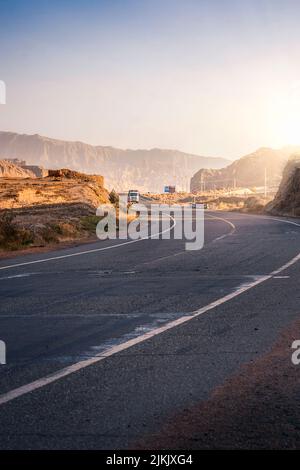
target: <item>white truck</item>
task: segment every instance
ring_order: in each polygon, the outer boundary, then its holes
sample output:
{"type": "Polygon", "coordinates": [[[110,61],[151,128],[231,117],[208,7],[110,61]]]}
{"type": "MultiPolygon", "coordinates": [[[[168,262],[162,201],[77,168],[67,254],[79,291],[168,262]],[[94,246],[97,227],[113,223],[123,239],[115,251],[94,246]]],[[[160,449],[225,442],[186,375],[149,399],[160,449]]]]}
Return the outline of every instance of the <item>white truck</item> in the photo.
{"type": "Polygon", "coordinates": [[[139,203],[140,195],[138,190],[129,190],[128,193],[128,203],[139,203]]]}

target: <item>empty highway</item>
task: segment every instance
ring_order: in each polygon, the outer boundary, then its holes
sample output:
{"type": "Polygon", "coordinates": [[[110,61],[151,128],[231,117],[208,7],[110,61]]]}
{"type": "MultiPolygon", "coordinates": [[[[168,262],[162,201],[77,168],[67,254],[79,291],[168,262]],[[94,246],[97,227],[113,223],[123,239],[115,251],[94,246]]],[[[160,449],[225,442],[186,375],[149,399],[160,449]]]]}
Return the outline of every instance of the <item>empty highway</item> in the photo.
{"type": "Polygon", "coordinates": [[[205,219],[205,244],[201,251],[186,251],[183,240],[142,240],[132,243],[117,240],[92,243],[45,254],[30,254],[0,261],[0,339],[6,342],[8,364],[0,366],[0,445],[2,449],[122,449],[133,447],[164,426],[165,422],[185,408],[208,399],[214,390],[246,364],[256,360],[270,350],[283,330],[299,317],[300,235],[300,221],[226,212],[207,212],[205,219]]]}

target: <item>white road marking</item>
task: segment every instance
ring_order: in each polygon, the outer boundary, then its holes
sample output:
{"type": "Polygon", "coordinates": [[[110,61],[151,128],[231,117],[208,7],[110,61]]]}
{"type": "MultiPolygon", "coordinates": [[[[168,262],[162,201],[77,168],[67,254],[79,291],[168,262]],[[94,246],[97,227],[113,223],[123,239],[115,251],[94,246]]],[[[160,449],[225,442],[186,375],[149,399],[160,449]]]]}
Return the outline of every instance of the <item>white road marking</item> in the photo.
{"type": "Polygon", "coordinates": [[[24,273],[22,274],[14,275],[3,277],[0,278],[0,280],[8,280],[16,278],[21,278],[28,277],[36,273],[24,273]]]}
{"type": "Polygon", "coordinates": [[[273,217],[263,217],[262,215],[262,218],[267,219],[269,219],[281,222],[286,222],[284,223],[290,224],[295,226],[300,227],[300,224],[292,221],[286,220],[284,221],[281,219],[273,217]]]}
{"type": "MultiPolygon", "coordinates": [[[[293,221],[282,219],[276,217],[270,216],[266,216],[253,214],[245,213],[234,213],[237,215],[241,215],[247,217],[254,218],[258,218],[266,220],[277,221],[295,226],[300,227],[300,223],[298,223],[293,221]]],[[[231,214],[233,214],[232,212],[231,214]]]]}
{"type": "Polygon", "coordinates": [[[183,254],[188,254],[192,253],[191,251],[183,250],[183,251],[175,253],[175,254],[168,255],[163,257],[157,258],[153,260],[142,263],[140,264],[144,265],[147,265],[162,261],[171,258],[176,257],[183,254]]]}
{"type": "MultiPolygon", "coordinates": [[[[139,242],[143,240],[150,239],[167,232],[172,230],[175,227],[176,223],[175,219],[171,216],[169,216],[173,222],[173,224],[171,227],[152,235],[146,236],[136,240],[131,240],[126,242],[120,243],[106,247],[98,248],[69,254],[65,255],[60,255],[52,257],[45,258],[37,260],[20,263],[4,266],[0,267],[0,270],[5,270],[25,266],[35,264],[44,263],[50,261],[63,259],[83,255],[108,250],[120,247],[134,243],[139,242]]],[[[222,221],[228,224],[233,227],[233,231],[218,238],[223,238],[231,234],[235,230],[235,226],[229,221],[220,217],[211,216],[207,214],[211,219],[217,219],[222,221]]],[[[182,253],[184,252],[169,256],[176,256],[182,253]]],[[[163,257],[159,260],[164,259],[163,257]]]]}
{"type": "Polygon", "coordinates": [[[267,275],[263,276],[256,280],[247,284],[243,284],[240,288],[193,312],[189,315],[183,316],[160,327],[154,329],[128,341],[110,348],[89,359],[79,361],[48,376],[42,378],[12,390],[0,396],[0,405],[7,403],[19,397],[39,389],[71,374],[79,371],[89,366],[102,361],[105,359],[130,348],[173,328],[183,324],[227,302],[258,285],[270,279],[275,275],[283,271],[297,262],[300,258],[300,253],[283,266],[267,275]]]}
{"type": "MultiPolygon", "coordinates": [[[[189,315],[186,315],[161,326],[123,343],[112,347],[91,358],[77,362],[50,375],[41,378],[5,393],[0,396],[0,406],[17,398],[39,389],[71,374],[79,371],[89,366],[105,360],[105,359],[130,348],[173,328],[183,324],[227,302],[260,284],[268,280],[292,266],[300,260],[300,253],[282,266],[268,275],[263,276],[248,284],[244,284],[233,292],[224,296],[209,304],[193,312],[189,315]]],[[[279,220],[282,222],[288,222],[290,221],[279,220]]],[[[294,224],[299,226],[299,224],[294,224]]]]}
{"type": "MultiPolygon", "coordinates": [[[[206,214],[207,217],[209,217],[208,221],[220,220],[224,222],[232,227],[232,230],[228,233],[218,237],[217,238],[212,240],[211,243],[215,242],[224,238],[225,238],[235,232],[236,228],[234,224],[226,219],[219,217],[213,216],[206,214]]],[[[161,257],[141,264],[145,265],[152,264],[158,262],[160,262],[167,259],[179,256],[185,254],[192,254],[192,252],[191,251],[183,250],[183,251],[173,254],[161,257]]]]}
{"type": "Polygon", "coordinates": [[[50,261],[68,258],[83,255],[97,252],[104,251],[112,249],[139,242],[144,240],[153,238],[157,236],[172,230],[175,227],[176,223],[175,219],[171,216],[169,216],[173,222],[172,226],[158,233],[147,236],[141,238],[136,240],[132,240],[125,242],[105,247],[88,250],[83,251],[69,254],[50,257],[32,261],[9,265],[0,267],[0,270],[5,270],[34,264],[43,263],[50,261]]]}
{"type": "Polygon", "coordinates": [[[231,226],[232,230],[229,233],[225,234],[222,235],[213,240],[212,243],[219,241],[227,237],[232,235],[236,230],[236,226],[230,221],[226,219],[220,217],[212,216],[207,214],[207,218],[208,217],[213,220],[220,220],[226,223],[231,226]]]}
{"type": "Polygon", "coordinates": [[[275,275],[279,274],[294,264],[300,260],[300,252],[297,256],[278,269],[275,271],[273,271],[273,275],[275,275]]]}
{"type": "Polygon", "coordinates": [[[207,214],[207,218],[208,217],[211,219],[215,219],[220,220],[226,223],[231,226],[233,230],[236,230],[236,226],[230,221],[227,219],[222,218],[220,217],[214,216],[207,214]]]}

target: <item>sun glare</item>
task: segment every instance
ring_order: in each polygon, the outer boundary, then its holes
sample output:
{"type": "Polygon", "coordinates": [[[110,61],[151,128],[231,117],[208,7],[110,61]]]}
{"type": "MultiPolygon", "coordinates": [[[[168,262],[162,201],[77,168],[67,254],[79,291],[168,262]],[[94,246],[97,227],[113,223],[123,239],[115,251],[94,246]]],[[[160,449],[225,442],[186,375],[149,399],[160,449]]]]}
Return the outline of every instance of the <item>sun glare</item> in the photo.
{"type": "Polygon", "coordinates": [[[292,145],[300,145],[300,82],[297,82],[292,85],[289,91],[285,96],[273,101],[271,108],[269,123],[272,139],[277,146],[292,145]]]}

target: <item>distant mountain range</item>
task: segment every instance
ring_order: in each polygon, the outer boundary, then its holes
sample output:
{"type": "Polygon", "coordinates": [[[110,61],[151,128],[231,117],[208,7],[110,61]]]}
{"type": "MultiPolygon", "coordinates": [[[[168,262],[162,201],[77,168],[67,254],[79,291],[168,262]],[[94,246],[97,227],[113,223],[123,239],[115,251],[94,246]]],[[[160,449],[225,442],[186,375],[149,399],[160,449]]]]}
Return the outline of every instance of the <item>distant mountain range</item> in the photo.
{"type": "Polygon", "coordinates": [[[118,190],[127,190],[131,188],[139,189],[141,191],[162,192],[164,185],[174,184],[180,189],[189,190],[190,179],[195,172],[201,168],[219,169],[231,162],[225,158],[206,157],[190,154],[174,150],[159,149],[143,150],[125,150],[112,147],[94,146],[80,142],[72,142],[48,138],[36,134],[32,135],[20,134],[9,132],[0,132],[0,159],[15,158],[26,160],[27,164],[39,165],[49,169],[67,168],[92,174],[100,174],[104,176],[106,186],[118,190]]]}
{"type": "Polygon", "coordinates": [[[213,189],[223,189],[237,187],[259,187],[264,186],[265,180],[265,176],[268,188],[275,188],[279,186],[282,176],[283,170],[290,156],[300,152],[300,147],[287,146],[280,149],[265,148],[265,147],[259,149],[254,152],[239,159],[222,169],[201,169],[191,178],[191,191],[194,192],[213,189]]]}

